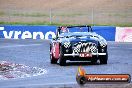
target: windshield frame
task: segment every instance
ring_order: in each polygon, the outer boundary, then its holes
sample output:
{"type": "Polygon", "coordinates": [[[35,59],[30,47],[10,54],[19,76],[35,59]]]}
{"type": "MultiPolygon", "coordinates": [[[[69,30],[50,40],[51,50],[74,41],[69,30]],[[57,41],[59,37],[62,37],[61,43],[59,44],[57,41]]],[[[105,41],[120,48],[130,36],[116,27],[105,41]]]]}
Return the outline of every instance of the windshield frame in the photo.
{"type": "Polygon", "coordinates": [[[82,33],[78,32],[70,32],[68,33],[63,33],[58,36],[58,38],[68,38],[75,37],[73,38],[82,37],[94,37],[99,38],[97,34],[93,32],[88,33],[90,32],[80,32],[82,33]]]}

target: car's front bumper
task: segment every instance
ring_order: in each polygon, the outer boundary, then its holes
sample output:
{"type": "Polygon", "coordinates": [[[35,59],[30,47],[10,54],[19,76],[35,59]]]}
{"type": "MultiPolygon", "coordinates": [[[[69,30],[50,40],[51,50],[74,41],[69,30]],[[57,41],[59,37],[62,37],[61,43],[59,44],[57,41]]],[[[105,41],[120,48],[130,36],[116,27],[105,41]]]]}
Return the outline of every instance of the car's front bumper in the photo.
{"type": "MultiPolygon", "coordinates": [[[[75,57],[76,56],[80,56],[80,54],[76,54],[72,53],[73,54],[64,54],[64,56],[71,56],[75,57]]],[[[102,55],[106,55],[106,53],[90,53],[93,55],[98,56],[102,55]]]]}

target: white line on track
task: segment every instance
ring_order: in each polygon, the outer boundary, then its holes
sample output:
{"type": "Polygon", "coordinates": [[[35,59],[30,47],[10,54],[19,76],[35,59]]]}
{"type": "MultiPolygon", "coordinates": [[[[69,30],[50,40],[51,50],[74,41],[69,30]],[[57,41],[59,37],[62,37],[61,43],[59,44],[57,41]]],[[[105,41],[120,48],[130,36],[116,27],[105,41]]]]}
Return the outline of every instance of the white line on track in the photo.
{"type": "Polygon", "coordinates": [[[0,48],[7,48],[14,47],[18,47],[31,46],[38,46],[43,44],[28,44],[26,45],[10,45],[4,46],[0,46],[0,48]]]}
{"type": "MultiPolygon", "coordinates": [[[[114,47],[109,47],[109,49],[118,49],[120,47],[112,46],[114,47]]],[[[126,49],[130,50],[128,49],[132,50],[132,48],[126,48],[126,49]]]]}

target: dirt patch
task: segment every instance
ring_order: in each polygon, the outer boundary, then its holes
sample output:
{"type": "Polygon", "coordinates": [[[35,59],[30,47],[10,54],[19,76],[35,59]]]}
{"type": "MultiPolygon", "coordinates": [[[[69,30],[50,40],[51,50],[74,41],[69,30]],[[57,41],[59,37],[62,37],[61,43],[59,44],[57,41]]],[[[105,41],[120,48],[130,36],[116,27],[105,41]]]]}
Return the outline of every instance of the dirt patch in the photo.
{"type": "Polygon", "coordinates": [[[61,23],[80,24],[112,24],[131,24],[132,22],[132,0],[75,0],[32,0],[20,0],[22,1],[14,0],[0,0],[0,21],[7,22],[52,22],[57,23],[55,22],[61,23]]]}

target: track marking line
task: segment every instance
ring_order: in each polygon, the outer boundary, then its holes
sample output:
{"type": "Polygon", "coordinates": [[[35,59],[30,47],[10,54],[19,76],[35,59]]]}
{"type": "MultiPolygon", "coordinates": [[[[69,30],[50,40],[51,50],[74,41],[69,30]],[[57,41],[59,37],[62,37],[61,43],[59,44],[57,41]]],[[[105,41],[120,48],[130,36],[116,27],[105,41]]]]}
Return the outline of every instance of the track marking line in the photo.
{"type": "Polygon", "coordinates": [[[14,47],[18,47],[31,46],[38,46],[43,44],[29,44],[27,45],[13,45],[5,46],[1,46],[0,48],[7,48],[14,47]]]}

